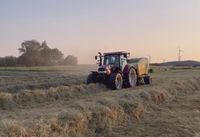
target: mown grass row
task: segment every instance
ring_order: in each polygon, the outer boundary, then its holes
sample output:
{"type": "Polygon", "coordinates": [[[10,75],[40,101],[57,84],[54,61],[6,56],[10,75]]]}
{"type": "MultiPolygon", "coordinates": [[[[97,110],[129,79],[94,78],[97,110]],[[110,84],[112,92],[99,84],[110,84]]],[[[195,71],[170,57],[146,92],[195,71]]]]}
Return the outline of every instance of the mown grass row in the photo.
{"type": "Polygon", "coordinates": [[[16,71],[23,72],[47,72],[68,71],[72,72],[77,71],[77,72],[80,71],[84,71],[82,70],[89,71],[91,69],[93,69],[97,66],[93,65],[78,65],[72,66],[68,65],[70,66],[46,66],[30,67],[0,67],[0,71],[11,71],[18,72],[16,71]]]}
{"type": "Polygon", "coordinates": [[[22,92],[16,93],[0,92],[0,109],[9,110],[10,110],[26,106],[31,106],[47,102],[62,101],[67,101],[71,99],[79,97],[83,95],[86,95],[96,93],[104,90],[105,92],[106,88],[104,85],[94,84],[89,85],[83,84],[79,84],[81,85],[64,86],[60,86],[56,88],[44,89],[29,90],[25,90],[22,92]]]}
{"type": "MultiPolygon", "coordinates": [[[[38,121],[40,122],[33,123],[31,127],[25,127],[22,123],[15,121],[2,121],[0,129],[2,129],[2,136],[19,137],[34,137],[38,136],[49,137],[73,137],[96,136],[99,134],[105,136],[109,136],[110,131],[112,131],[113,127],[128,121],[130,122],[134,122],[134,120],[138,120],[144,116],[146,111],[151,108],[152,105],[157,105],[164,102],[169,101],[173,99],[177,96],[184,96],[195,93],[200,91],[200,78],[189,78],[191,79],[177,81],[173,80],[167,82],[158,86],[154,86],[136,91],[134,90],[125,90],[113,92],[112,94],[99,94],[97,99],[92,99],[88,101],[72,104],[68,111],[60,113],[57,117],[51,119],[38,121]]],[[[2,109],[12,108],[14,106],[29,102],[36,103],[40,103],[44,101],[59,100],[65,100],[66,98],[73,97],[80,94],[89,94],[87,90],[92,91],[97,89],[96,85],[89,85],[89,87],[73,87],[69,95],[69,90],[64,87],[58,88],[53,91],[46,91],[30,92],[17,95],[8,94],[2,93],[0,96],[1,104],[5,104],[0,107],[2,109]]]]}
{"type": "Polygon", "coordinates": [[[64,85],[65,86],[77,85],[85,83],[87,73],[83,75],[78,73],[72,74],[70,74],[66,72],[1,72],[0,70],[0,91],[2,91],[12,93],[20,92],[24,90],[24,89],[28,89],[32,90],[37,89],[47,89],[52,87],[56,87],[64,85]]]}

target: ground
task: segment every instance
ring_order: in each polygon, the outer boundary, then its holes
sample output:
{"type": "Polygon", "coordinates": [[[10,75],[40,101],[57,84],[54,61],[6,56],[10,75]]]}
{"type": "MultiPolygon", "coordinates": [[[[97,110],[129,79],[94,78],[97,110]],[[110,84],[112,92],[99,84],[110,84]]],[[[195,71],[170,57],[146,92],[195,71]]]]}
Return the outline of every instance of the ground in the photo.
{"type": "Polygon", "coordinates": [[[196,137],[200,136],[200,103],[199,99],[200,95],[200,78],[199,74],[200,70],[196,69],[184,69],[154,68],[154,73],[150,74],[153,79],[153,85],[141,85],[137,87],[124,89],[115,91],[107,89],[104,85],[96,84],[86,85],[85,81],[89,71],[96,68],[93,66],[81,65],[83,66],[55,68],[0,68],[0,87],[2,91],[0,94],[0,136],[41,136],[45,137],[70,136],[112,137],[141,137],[146,136],[153,137],[157,136],[170,137],[178,136],[189,137],[196,137]]]}

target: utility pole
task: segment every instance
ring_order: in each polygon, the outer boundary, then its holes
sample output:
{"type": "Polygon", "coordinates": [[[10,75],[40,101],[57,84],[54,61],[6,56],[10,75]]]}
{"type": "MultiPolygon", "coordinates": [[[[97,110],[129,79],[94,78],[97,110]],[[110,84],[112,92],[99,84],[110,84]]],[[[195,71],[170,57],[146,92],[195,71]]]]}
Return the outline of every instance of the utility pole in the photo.
{"type": "Polygon", "coordinates": [[[180,49],[180,48],[179,46],[178,53],[178,61],[180,62],[182,57],[181,53],[184,51],[180,49]]]}
{"type": "Polygon", "coordinates": [[[152,56],[148,56],[149,60],[149,64],[150,62],[151,64],[152,56]]]}
{"type": "Polygon", "coordinates": [[[167,62],[166,61],[166,59],[163,59],[163,63],[167,62]]]}

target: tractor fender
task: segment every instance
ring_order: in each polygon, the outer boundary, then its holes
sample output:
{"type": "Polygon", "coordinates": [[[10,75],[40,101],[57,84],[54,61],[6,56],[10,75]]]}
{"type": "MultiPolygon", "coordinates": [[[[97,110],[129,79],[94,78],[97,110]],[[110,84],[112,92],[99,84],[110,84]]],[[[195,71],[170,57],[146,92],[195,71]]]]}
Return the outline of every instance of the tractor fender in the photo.
{"type": "Polygon", "coordinates": [[[127,64],[124,68],[123,70],[123,74],[128,74],[130,67],[131,66],[127,64]]]}
{"type": "Polygon", "coordinates": [[[128,74],[130,69],[133,68],[136,72],[137,76],[138,74],[137,69],[133,66],[127,64],[124,68],[123,73],[123,74],[127,75],[125,74],[128,74]]]}

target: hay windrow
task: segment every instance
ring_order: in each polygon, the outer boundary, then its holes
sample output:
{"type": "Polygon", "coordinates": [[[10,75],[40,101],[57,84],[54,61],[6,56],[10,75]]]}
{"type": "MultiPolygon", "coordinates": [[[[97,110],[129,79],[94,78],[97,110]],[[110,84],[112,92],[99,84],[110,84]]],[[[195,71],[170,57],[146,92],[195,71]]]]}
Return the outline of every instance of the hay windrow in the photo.
{"type": "Polygon", "coordinates": [[[30,92],[16,94],[2,93],[0,95],[0,100],[2,103],[1,109],[8,107],[14,107],[22,105],[29,102],[34,103],[41,103],[54,100],[55,101],[72,99],[78,96],[81,96],[91,94],[91,92],[95,94],[99,94],[98,99],[94,99],[83,104],[81,101],[79,103],[71,105],[69,111],[65,111],[59,114],[57,117],[44,122],[40,121],[32,124],[31,127],[25,127],[20,123],[15,126],[10,128],[10,124],[4,124],[6,129],[3,136],[14,136],[15,134],[19,136],[47,136],[51,137],[58,136],[83,136],[99,134],[105,135],[109,133],[115,126],[123,123],[127,121],[132,121],[132,122],[140,120],[143,117],[145,117],[145,113],[151,105],[158,105],[164,102],[169,101],[179,96],[183,96],[195,93],[200,89],[200,78],[192,78],[190,79],[177,81],[173,80],[163,84],[150,87],[145,90],[138,90],[138,92],[132,91],[132,90],[124,92],[120,91],[114,92],[114,95],[106,97],[101,97],[98,89],[97,85],[84,85],[69,87],[64,86],[44,91],[45,90],[39,90],[35,92],[30,91],[30,92]],[[7,103],[11,101],[11,105],[7,103]]]}
{"type": "Polygon", "coordinates": [[[35,105],[47,102],[56,101],[66,100],[70,100],[79,96],[81,96],[95,93],[100,92],[103,88],[106,92],[104,85],[93,84],[89,85],[82,84],[82,85],[65,86],[61,86],[56,88],[52,88],[48,90],[24,90],[23,92],[17,93],[13,93],[0,92],[0,109],[7,109],[7,110],[19,107],[30,105],[35,105]]]}

